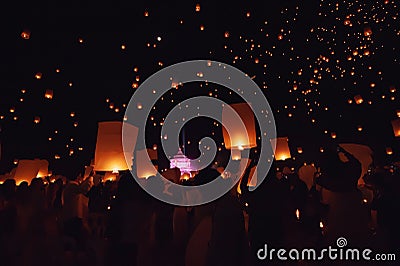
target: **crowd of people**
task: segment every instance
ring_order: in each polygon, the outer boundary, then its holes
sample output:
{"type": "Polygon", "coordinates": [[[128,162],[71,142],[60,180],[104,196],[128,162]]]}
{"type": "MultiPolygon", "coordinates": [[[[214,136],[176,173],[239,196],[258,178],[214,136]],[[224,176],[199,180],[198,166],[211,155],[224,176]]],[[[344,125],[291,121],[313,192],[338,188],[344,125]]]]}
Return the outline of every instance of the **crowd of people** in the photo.
{"type": "MultiPolygon", "coordinates": [[[[102,173],[92,173],[87,179],[77,175],[66,176],[68,180],[58,179],[52,182],[41,178],[35,178],[29,183],[23,182],[17,186],[14,179],[7,179],[0,187],[0,260],[2,265],[203,265],[211,266],[224,265],[321,265],[317,262],[297,260],[289,261],[261,260],[256,253],[267,244],[269,248],[319,248],[336,245],[337,238],[345,237],[351,247],[367,247],[377,252],[395,253],[400,244],[399,191],[400,173],[396,167],[375,167],[363,177],[364,184],[361,190],[359,184],[361,169],[360,163],[348,152],[340,148],[331,152],[326,152],[320,163],[320,169],[310,187],[298,175],[283,163],[274,162],[266,178],[255,191],[250,191],[247,185],[251,170],[258,162],[254,154],[242,177],[239,194],[236,186],[220,198],[210,203],[192,207],[174,206],[155,199],[144,191],[129,171],[121,172],[117,181],[102,181],[102,173]],[[193,251],[189,244],[199,227],[206,218],[211,221],[204,234],[199,235],[205,239],[206,246],[193,251]],[[198,251],[204,258],[203,262],[193,262],[189,256],[198,251]],[[348,160],[344,162],[339,159],[338,153],[344,153],[348,160]],[[364,190],[369,190],[373,198],[366,198],[364,190]]],[[[187,186],[202,184],[220,176],[216,170],[209,168],[199,171],[192,181],[171,180],[187,186]]],[[[159,180],[160,176],[152,176],[144,182],[159,180]]]]}

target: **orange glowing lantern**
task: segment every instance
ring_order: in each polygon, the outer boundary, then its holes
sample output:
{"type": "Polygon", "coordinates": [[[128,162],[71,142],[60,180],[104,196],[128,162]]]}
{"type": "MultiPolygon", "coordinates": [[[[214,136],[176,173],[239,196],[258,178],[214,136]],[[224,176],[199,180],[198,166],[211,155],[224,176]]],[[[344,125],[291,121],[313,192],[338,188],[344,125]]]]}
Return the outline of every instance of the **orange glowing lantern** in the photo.
{"type": "Polygon", "coordinates": [[[200,4],[198,4],[200,3],[196,4],[195,10],[196,12],[200,12],[201,8],[200,4]]]}
{"type": "Polygon", "coordinates": [[[42,78],[42,74],[43,73],[39,72],[35,74],[35,78],[39,80],[42,78]]]}
{"type": "Polygon", "coordinates": [[[386,147],[386,154],[388,155],[392,155],[393,153],[393,151],[391,147],[386,147]]]}
{"type": "Polygon", "coordinates": [[[363,103],[363,99],[361,95],[356,95],[355,97],[354,95],[354,99],[356,103],[356,104],[360,104],[363,103]]]}
{"type": "Polygon", "coordinates": [[[34,119],[34,123],[36,124],[40,123],[40,117],[38,116],[37,115],[34,119]]]}
{"type": "Polygon", "coordinates": [[[365,27],[364,30],[364,36],[368,37],[372,35],[372,29],[369,27],[365,27]]]}
{"type": "Polygon", "coordinates": [[[303,153],[303,151],[302,147],[298,147],[297,150],[298,153],[301,154],[303,153]]]}
{"type": "Polygon", "coordinates": [[[158,171],[158,166],[153,162],[158,159],[157,152],[158,151],[151,149],[144,149],[136,152],[135,161],[136,163],[137,177],[142,178],[148,178],[148,177],[156,175],[158,171]]]}
{"type": "Polygon", "coordinates": [[[238,103],[240,104],[224,105],[222,112],[222,119],[224,127],[222,127],[223,132],[223,136],[226,149],[243,149],[255,147],[257,146],[256,141],[256,136],[254,115],[252,110],[250,106],[246,103],[238,103]]]}
{"type": "Polygon", "coordinates": [[[331,138],[334,139],[337,137],[336,133],[335,132],[331,132],[331,138]]]}
{"type": "Polygon", "coordinates": [[[46,177],[48,174],[48,166],[49,164],[47,160],[42,160],[38,159],[30,160],[26,159],[28,160],[19,160],[18,165],[16,169],[16,171],[13,177],[15,180],[17,185],[24,181],[30,183],[33,178],[40,177],[46,177]]]}
{"type": "Polygon", "coordinates": [[[225,38],[229,38],[230,34],[229,31],[225,31],[224,36],[225,38]]]}
{"type": "Polygon", "coordinates": [[[400,119],[400,110],[396,110],[396,114],[398,118],[399,117],[400,119]]]}
{"type": "Polygon", "coordinates": [[[99,122],[96,145],[94,163],[94,170],[99,171],[114,171],[131,169],[133,157],[133,152],[136,144],[136,140],[138,133],[138,128],[127,123],[116,121],[109,121],[105,122],[99,122]],[[122,128],[124,128],[124,140],[122,137],[122,128]]]}
{"type": "Polygon", "coordinates": [[[23,39],[28,40],[30,39],[30,34],[32,33],[28,30],[26,29],[22,31],[21,36],[23,39]]]}
{"type": "Polygon", "coordinates": [[[395,119],[397,120],[392,120],[391,122],[393,130],[395,137],[400,137],[400,119],[395,119]]]}
{"type": "Polygon", "coordinates": [[[49,89],[48,88],[45,92],[45,98],[50,99],[54,98],[53,97],[53,90],[49,89]]]}
{"type": "Polygon", "coordinates": [[[275,159],[278,160],[285,160],[291,158],[291,155],[288,143],[288,138],[286,137],[279,137],[281,138],[271,139],[271,143],[272,147],[275,147],[275,159]]]}

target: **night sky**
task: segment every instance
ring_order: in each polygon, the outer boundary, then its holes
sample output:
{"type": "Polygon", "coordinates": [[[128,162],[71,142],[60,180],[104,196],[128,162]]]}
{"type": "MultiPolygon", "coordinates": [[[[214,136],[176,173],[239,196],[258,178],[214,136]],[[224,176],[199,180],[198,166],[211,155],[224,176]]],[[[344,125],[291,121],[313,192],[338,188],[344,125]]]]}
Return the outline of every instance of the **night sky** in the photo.
{"type": "MultiPolygon", "coordinates": [[[[233,65],[252,77],[265,94],[274,112],[279,137],[288,137],[292,153],[299,162],[318,160],[319,148],[333,141],[340,143],[352,142],[369,145],[373,150],[377,160],[388,162],[399,158],[400,150],[399,139],[394,136],[391,121],[400,117],[399,89],[400,39],[399,7],[395,0],[341,1],[243,1],[239,4],[232,1],[95,1],[74,0],[70,1],[27,1],[11,2],[2,8],[2,77],[0,102],[1,150],[0,173],[11,171],[14,159],[47,158],[54,173],[62,173],[65,168],[87,166],[94,157],[98,121],[123,120],[125,107],[137,87],[148,77],[164,67],[187,60],[202,59],[218,61],[233,65]],[[49,89],[53,91],[53,99],[45,98],[45,92],[49,89]],[[394,153],[389,156],[384,152],[390,146],[394,153]],[[296,154],[297,147],[303,147],[303,155],[296,154]],[[22,32],[30,32],[29,38],[22,38],[22,32]],[[332,140],[331,132],[336,133],[336,139],[332,140]],[[358,95],[363,102],[355,102],[358,95]],[[41,79],[34,77],[41,72],[41,79]],[[35,117],[41,120],[35,124],[35,117]]],[[[207,95],[232,103],[239,100],[230,96],[227,89],[211,84],[196,83],[173,89],[157,103],[157,111],[153,113],[148,125],[153,130],[147,141],[149,146],[160,141],[160,123],[165,115],[174,105],[190,96],[207,95]]],[[[222,141],[221,128],[208,118],[189,123],[185,129],[186,153],[190,158],[197,155],[197,140],[207,135],[213,137],[219,145],[222,141]]]]}

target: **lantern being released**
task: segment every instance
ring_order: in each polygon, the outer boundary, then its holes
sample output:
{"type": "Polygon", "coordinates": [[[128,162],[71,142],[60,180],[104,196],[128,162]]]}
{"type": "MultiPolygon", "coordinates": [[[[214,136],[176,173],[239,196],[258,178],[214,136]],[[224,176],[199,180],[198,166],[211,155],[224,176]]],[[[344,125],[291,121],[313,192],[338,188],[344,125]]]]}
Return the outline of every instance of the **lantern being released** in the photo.
{"type": "Polygon", "coordinates": [[[138,128],[127,123],[116,121],[109,121],[107,122],[99,122],[94,162],[94,170],[99,171],[114,171],[131,169],[133,157],[133,152],[136,144],[136,140],[138,133],[138,128]],[[122,143],[122,127],[124,127],[124,143],[122,143]]]}
{"type": "Polygon", "coordinates": [[[17,185],[18,185],[22,182],[25,181],[29,183],[33,178],[40,177],[46,177],[48,174],[48,166],[49,164],[47,160],[33,159],[35,160],[19,160],[18,163],[15,174],[13,178],[15,179],[17,185]]]}
{"type": "Polygon", "coordinates": [[[278,160],[285,160],[292,157],[291,156],[291,155],[288,143],[288,138],[286,137],[279,137],[281,138],[271,139],[271,144],[273,149],[275,146],[275,159],[278,160]]]}
{"type": "Polygon", "coordinates": [[[396,119],[396,120],[391,121],[392,126],[395,137],[400,137],[400,119],[396,119]]]}
{"type": "Polygon", "coordinates": [[[246,103],[240,103],[238,104],[233,104],[228,106],[224,106],[222,112],[222,120],[224,127],[222,127],[223,131],[223,136],[226,149],[238,149],[240,150],[245,149],[252,148],[257,146],[256,141],[255,121],[253,112],[250,106],[246,103]]]}
{"type": "Polygon", "coordinates": [[[156,175],[158,171],[158,167],[155,163],[155,159],[156,161],[158,157],[157,155],[157,151],[152,149],[144,149],[136,152],[135,160],[136,164],[137,176],[140,178],[148,178],[148,177],[156,175]]]}

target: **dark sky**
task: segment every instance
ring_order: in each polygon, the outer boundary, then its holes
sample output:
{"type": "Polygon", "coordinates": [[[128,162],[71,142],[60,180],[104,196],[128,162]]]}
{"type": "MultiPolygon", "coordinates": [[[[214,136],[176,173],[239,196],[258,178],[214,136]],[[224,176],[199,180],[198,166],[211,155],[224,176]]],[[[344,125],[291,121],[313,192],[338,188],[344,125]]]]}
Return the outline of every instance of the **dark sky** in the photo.
{"type": "MultiPolygon", "coordinates": [[[[87,165],[94,156],[98,121],[123,120],[124,107],[134,92],[132,85],[138,76],[139,84],[152,74],[166,66],[187,60],[206,59],[228,63],[249,74],[265,93],[274,111],[279,136],[288,136],[293,153],[301,146],[305,152],[299,160],[316,160],[321,146],[327,145],[332,131],[338,135],[334,142],[355,142],[371,146],[378,157],[387,160],[395,160],[400,152],[399,140],[394,137],[390,121],[397,118],[396,110],[400,109],[398,87],[400,26],[397,20],[399,8],[394,1],[279,1],[244,1],[240,4],[230,1],[72,1],[26,1],[12,2],[2,9],[2,79],[0,103],[2,155],[0,172],[10,171],[13,159],[36,158],[48,159],[52,169],[59,173],[69,165],[78,166],[87,165]],[[55,96],[51,100],[44,97],[46,89],[52,89],[55,96]],[[31,34],[29,40],[21,39],[21,32],[27,29],[31,34]],[[394,154],[389,158],[385,155],[385,147],[393,147],[394,154]],[[356,104],[353,100],[355,95],[361,95],[364,103],[356,104]],[[33,123],[35,115],[40,117],[40,124],[33,123]],[[34,79],[37,72],[43,73],[40,80],[34,79]],[[196,12],[196,4],[200,4],[200,12],[196,12]],[[70,149],[74,149],[74,154],[69,156],[70,149]],[[55,160],[54,155],[59,155],[61,159],[55,160]],[[110,103],[114,104],[114,109],[109,108],[110,103]],[[367,36],[369,27],[372,34],[367,36]]],[[[158,124],[172,105],[164,103],[171,99],[182,100],[193,94],[208,95],[216,86],[199,88],[199,84],[187,84],[184,90],[174,91],[172,95],[166,95],[159,111],[153,114],[158,124]]],[[[214,132],[217,143],[221,142],[221,131],[213,127],[213,121],[205,119],[187,126],[185,137],[195,143],[197,139],[214,132]]],[[[228,102],[235,102],[223,88],[218,88],[218,98],[228,102]]],[[[159,141],[159,124],[148,139],[149,145],[159,141]]],[[[187,154],[194,157],[197,152],[197,145],[187,146],[187,154]]]]}

